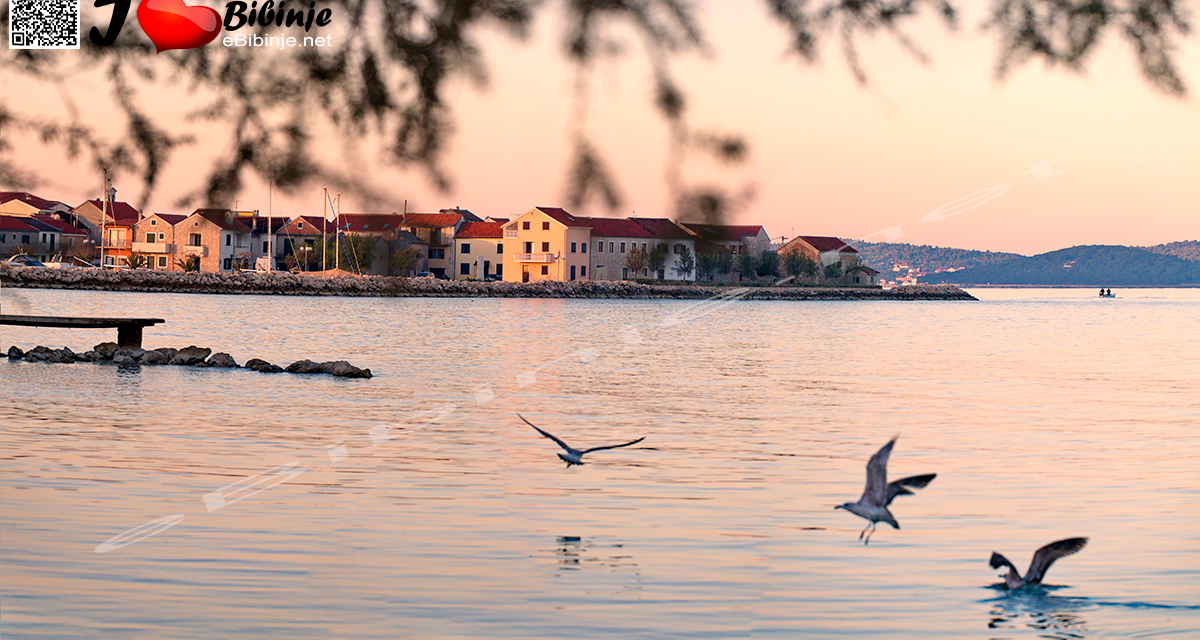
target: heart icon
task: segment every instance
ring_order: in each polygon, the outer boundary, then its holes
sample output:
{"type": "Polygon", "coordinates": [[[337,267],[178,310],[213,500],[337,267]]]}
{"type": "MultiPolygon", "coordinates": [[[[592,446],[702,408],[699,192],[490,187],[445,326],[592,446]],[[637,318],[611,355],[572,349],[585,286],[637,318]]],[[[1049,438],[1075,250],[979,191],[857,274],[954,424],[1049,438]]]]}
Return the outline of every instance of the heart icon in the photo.
{"type": "Polygon", "coordinates": [[[142,29],[155,45],[157,54],[167,50],[192,48],[202,46],[214,40],[221,30],[220,16],[216,10],[202,6],[188,6],[181,0],[142,0],[137,9],[137,19],[142,29]]]}

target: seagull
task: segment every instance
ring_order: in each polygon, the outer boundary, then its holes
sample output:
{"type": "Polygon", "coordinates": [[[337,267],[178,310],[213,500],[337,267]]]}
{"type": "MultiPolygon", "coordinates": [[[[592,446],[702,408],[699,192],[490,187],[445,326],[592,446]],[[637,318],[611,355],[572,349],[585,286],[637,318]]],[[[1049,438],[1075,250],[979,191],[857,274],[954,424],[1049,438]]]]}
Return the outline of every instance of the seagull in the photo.
{"type": "Polygon", "coordinates": [[[1088,538],[1084,537],[1079,537],[1055,541],[1042,547],[1036,551],[1025,577],[1021,577],[1016,568],[1006,557],[994,551],[989,562],[991,567],[995,569],[1007,566],[1009,571],[1005,578],[1005,586],[1011,590],[1020,588],[1027,585],[1035,585],[1040,584],[1047,570],[1057,559],[1074,554],[1080,550],[1086,545],[1088,538]]]}
{"type": "Polygon", "coordinates": [[[928,474],[903,478],[887,484],[887,461],[898,436],[895,436],[876,453],[871,458],[867,464],[867,479],[864,492],[857,502],[847,502],[833,508],[846,510],[870,521],[870,525],[860,533],[859,539],[866,535],[865,544],[869,544],[870,535],[874,533],[878,521],[886,522],[896,529],[900,529],[899,524],[887,508],[896,496],[913,494],[909,487],[917,489],[924,488],[935,478],[937,474],[928,474]]]}
{"type": "Polygon", "coordinates": [[[544,436],[552,440],[565,450],[566,453],[557,453],[558,457],[567,463],[568,468],[574,465],[582,465],[585,463],[581,459],[583,455],[594,451],[626,447],[640,442],[646,438],[644,436],[633,441],[622,444],[595,447],[584,450],[578,450],[573,448],[557,437],[533,424],[519,414],[517,414],[525,423],[532,427],[544,436]]]}

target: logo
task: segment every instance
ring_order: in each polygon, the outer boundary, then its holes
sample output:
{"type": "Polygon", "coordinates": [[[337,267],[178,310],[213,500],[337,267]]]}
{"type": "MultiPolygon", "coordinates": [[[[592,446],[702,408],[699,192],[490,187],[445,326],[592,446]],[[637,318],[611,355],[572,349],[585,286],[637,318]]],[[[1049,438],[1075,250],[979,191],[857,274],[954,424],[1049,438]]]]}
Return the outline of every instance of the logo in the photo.
{"type": "Polygon", "coordinates": [[[194,48],[207,44],[216,38],[221,29],[221,20],[219,14],[212,8],[201,6],[188,6],[181,0],[142,0],[137,11],[138,21],[142,29],[154,44],[158,54],[165,50],[194,48]]]}

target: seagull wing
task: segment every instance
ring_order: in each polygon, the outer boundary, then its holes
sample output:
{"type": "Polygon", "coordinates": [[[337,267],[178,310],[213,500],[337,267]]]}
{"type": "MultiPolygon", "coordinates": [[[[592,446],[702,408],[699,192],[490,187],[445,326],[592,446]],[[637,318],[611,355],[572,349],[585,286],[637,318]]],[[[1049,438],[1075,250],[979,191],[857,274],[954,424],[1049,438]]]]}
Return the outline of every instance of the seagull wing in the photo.
{"type": "Polygon", "coordinates": [[[552,440],[565,450],[569,452],[575,451],[562,440],[550,433],[541,429],[524,418],[519,414],[517,414],[519,418],[523,420],[527,424],[532,427],[544,436],[552,440]]]}
{"type": "Polygon", "coordinates": [[[867,477],[865,489],[860,501],[879,506],[886,506],[887,494],[887,462],[897,438],[893,437],[890,441],[881,448],[877,453],[872,456],[867,464],[867,477]]]}
{"type": "Polygon", "coordinates": [[[899,495],[910,495],[914,493],[908,489],[908,487],[919,489],[923,488],[929,484],[936,476],[936,474],[925,474],[927,475],[913,476],[900,479],[892,482],[887,485],[887,492],[885,506],[891,503],[894,498],[899,495]]]}
{"type": "Polygon", "coordinates": [[[1053,542],[1042,547],[1035,553],[1030,567],[1025,577],[1026,581],[1030,583],[1040,583],[1049,567],[1058,559],[1076,553],[1086,545],[1088,538],[1080,537],[1053,542]]]}
{"type": "Polygon", "coordinates": [[[581,455],[591,452],[601,450],[612,449],[624,447],[639,443],[646,438],[644,436],[633,441],[621,444],[614,445],[600,446],[587,449],[581,452],[581,455]]]}

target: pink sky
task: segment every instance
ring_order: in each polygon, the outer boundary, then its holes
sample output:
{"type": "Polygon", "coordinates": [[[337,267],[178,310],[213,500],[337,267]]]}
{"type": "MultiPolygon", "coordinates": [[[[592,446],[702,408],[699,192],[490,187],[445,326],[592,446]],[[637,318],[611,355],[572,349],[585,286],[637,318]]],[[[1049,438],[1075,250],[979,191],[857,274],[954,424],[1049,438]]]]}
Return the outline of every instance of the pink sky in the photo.
{"type": "MultiPolygon", "coordinates": [[[[758,3],[714,1],[703,3],[701,17],[715,55],[680,58],[673,67],[688,94],[692,127],[742,133],[750,144],[749,161],[733,168],[692,156],[683,169],[687,181],[753,189],[755,196],[729,222],[763,224],[771,236],[828,235],[856,238],[899,227],[895,241],[1032,254],[1080,244],[1143,245],[1200,238],[1200,44],[1194,35],[1176,57],[1192,95],[1181,100],[1159,93],[1141,78],[1129,45],[1112,33],[1091,58],[1084,76],[1034,63],[1017,68],[1003,84],[993,80],[996,36],[979,32],[981,8],[963,3],[962,28],[949,34],[930,20],[909,30],[934,60],[922,67],[886,37],[860,38],[861,56],[872,82],[866,89],[855,83],[835,42],[826,40],[819,64],[809,66],[786,54],[786,36],[758,3]],[[953,216],[929,215],[949,203],[990,187],[1003,194],[953,216]],[[1036,180],[1033,167],[1045,160],[1053,175],[1036,180]]],[[[420,172],[374,168],[375,182],[395,198],[388,210],[426,211],[458,206],[485,216],[512,217],[536,206],[562,206],[564,199],[573,70],[562,57],[558,8],[541,13],[528,43],[487,32],[480,39],[490,67],[491,86],[483,91],[459,79],[446,92],[458,123],[444,162],[455,186],[450,194],[439,193],[420,172]]],[[[633,33],[616,31],[628,54],[596,65],[587,129],[617,175],[625,202],[620,215],[671,216],[671,204],[663,174],[668,130],[650,107],[650,74],[633,33]]],[[[220,150],[225,139],[203,139],[194,150],[178,153],[147,209],[176,213],[173,201],[198,187],[197,161],[220,150]]],[[[59,169],[56,162],[53,178],[36,193],[73,204],[98,194],[99,182],[83,164],[59,169]]],[[[276,202],[277,215],[320,214],[320,184],[276,202]]],[[[244,189],[238,207],[267,209],[265,189],[258,182],[244,189]]],[[[77,101],[104,88],[81,79],[68,81],[77,101]]],[[[135,202],[140,194],[135,177],[117,185],[122,198],[135,202]]],[[[183,103],[179,89],[163,90],[164,105],[183,103]]],[[[15,81],[0,85],[0,96],[15,101],[15,81]]],[[[346,196],[342,211],[363,211],[363,205],[346,196]]],[[[27,140],[22,151],[43,155],[47,150],[27,140]]],[[[368,146],[363,155],[368,165],[378,165],[368,146]]],[[[336,155],[337,140],[325,144],[336,155]]],[[[606,215],[599,209],[577,213],[606,215]]]]}

